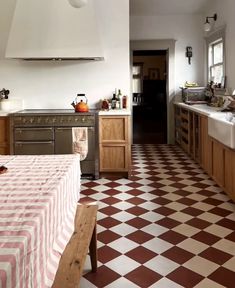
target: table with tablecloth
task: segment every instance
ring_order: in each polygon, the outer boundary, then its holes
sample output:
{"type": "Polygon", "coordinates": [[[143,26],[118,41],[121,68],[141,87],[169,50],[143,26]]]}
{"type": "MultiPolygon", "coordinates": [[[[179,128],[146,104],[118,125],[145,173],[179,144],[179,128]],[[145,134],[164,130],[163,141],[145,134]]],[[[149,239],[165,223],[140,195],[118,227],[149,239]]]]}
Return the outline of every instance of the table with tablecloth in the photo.
{"type": "Polygon", "coordinates": [[[59,262],[60,257],[74,229],[74,218],[79,197],[80,187],[80,160],[79,155],[67,154],[69,155],[34,155],[30,156],[20,155],[0,155],[0,165],[7,166],[7,171],[0,175],[0,287],[5,288],[13,288],[20,287],[37,288],[50,287],[53,281],[59,262]]]}

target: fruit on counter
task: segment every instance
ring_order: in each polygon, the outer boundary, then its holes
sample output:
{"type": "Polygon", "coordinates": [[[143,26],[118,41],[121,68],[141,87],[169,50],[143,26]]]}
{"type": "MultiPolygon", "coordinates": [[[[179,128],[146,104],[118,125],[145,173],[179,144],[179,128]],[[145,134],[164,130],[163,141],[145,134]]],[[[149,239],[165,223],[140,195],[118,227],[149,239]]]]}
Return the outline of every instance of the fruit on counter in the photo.
{"type": "Polygon", "coordinates": [[[195,82],[190,82],[186,81],[184,86],[187,88],[188,87],[198,87],[199,85],[195,82]]]}

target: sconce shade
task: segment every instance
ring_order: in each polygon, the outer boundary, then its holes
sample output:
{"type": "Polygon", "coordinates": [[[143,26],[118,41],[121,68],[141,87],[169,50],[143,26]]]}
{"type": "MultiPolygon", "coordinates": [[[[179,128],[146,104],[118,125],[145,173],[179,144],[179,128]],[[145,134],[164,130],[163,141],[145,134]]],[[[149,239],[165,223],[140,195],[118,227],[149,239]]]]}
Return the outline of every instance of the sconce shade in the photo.
{"type": "Polygon", "coordinates": [[[68,0],[68,1],[72,7],[73,6],[75,8],[80,8],[86,5],[87,4],[87,0],[68,0]]]}

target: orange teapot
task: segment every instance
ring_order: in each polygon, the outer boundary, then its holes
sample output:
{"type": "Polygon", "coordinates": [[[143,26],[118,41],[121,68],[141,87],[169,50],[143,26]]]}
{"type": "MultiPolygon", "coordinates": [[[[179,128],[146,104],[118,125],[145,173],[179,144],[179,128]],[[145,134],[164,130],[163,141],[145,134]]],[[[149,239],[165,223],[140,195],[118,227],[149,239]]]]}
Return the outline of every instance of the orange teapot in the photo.
{"type": "Polygon", "coordinates": [[[87,102],[88,102],[86,97],[85,94],[77,94],[77,96],[75,100],[76,101],[73,101],[71,105],[74,107],[76,113],[77,112],[88,112],[89,110],[89,108],[87,102]],[[80,99],[80,100],[78,103],[79,98],[83,98],[85,99],[80,99]]]}

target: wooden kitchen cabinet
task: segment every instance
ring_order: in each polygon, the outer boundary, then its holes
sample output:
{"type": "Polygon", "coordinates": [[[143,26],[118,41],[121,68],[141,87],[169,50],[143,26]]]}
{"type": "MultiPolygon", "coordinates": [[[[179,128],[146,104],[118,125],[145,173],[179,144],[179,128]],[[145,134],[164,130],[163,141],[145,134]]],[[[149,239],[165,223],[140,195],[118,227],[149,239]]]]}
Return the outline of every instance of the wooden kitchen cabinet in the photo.
{"type": "Polygon", "coordinates": [[[224,145],[213,139],[212,144],[212,176],[215,180],[219,186],[224,187],[224,149],[224,145]]]}
{"type": "Polygon", "coordinates": [[[99,116],[99,138],[100,160],[100,172],[104,174],[109,173],[115,173],[122,174],[129,177],[130,167],[131,152],[130,133],[130,116],[118,116],[99,116]]]}
{"type": "Polygon", "coordinates": [[[9,154],[9,117],[0,117],[0,154],[3,155],[9,154]]]}
{"type": "Polygon", "coordinates": [[[200,159],[200,164],[205,171],[210,175],[212,174],[212,141],[208,134],[208,117],[203,115],[200,115],[200,159]]]}

